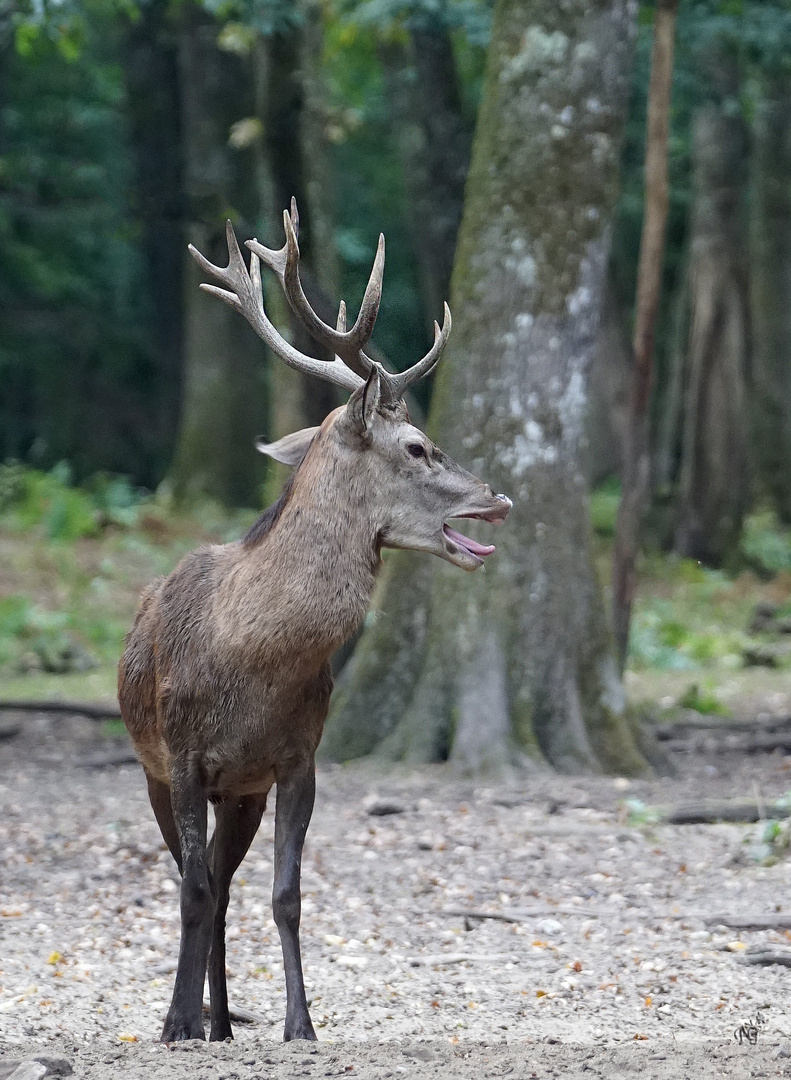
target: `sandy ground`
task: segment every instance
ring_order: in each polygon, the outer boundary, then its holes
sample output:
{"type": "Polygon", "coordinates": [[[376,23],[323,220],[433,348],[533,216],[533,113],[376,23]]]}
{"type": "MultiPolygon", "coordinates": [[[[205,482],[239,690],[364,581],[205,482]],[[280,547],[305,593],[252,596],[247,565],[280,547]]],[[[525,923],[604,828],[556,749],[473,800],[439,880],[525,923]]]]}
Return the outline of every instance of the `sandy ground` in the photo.
{"type": "Polygon", "coordinates": [[[278,940],[270,912],[272,815],[270,811],[236,881],[229,916],[228,970],[231,1004],[252,1014],[253,1023],[237,1024],[234,1044],[186,1044],[171,1050],[156,1042],[169,999],[178,944],[178,877],[148,808],[141,771],[136,765],[97,767],[89,762],[108,747],[90,721],[34,716],[17,737],[0,742],[0,1080],[9,1062],[41,1055],[68,1060],[78,1077],[188,1077],[221,1080],[306,1076],[413,1077],[735,1077],[791,1075],[791,1006],[786,969],[741,964],[745,947],[762,942],[789,943],[784,932],[737,932],[709,919],[715,914],[769,913],[788,909],[791,862],[758,867],[745,855],[756,826],[722,825],[633,827],[625,818],[624,798],[662,804],[700,796],[777,796],[791,788],[791,759],[775,755],[684,762],[679,778],[644,781],[531,773],[490,788],[465,782],[440,769],[395,773],[364,766],[323,768],[304,860],[303,950],[308,994],[320,1044],[281,1044],[285,992],[278,940]],[[736,1044],[734,1030],[761,1015],[758,1046],[736,1044]],[[474,918],[462,912],[508,913],[520,908],[519,921],[474,918]],[[371,815],[387,801],[400,813],[371,815]]]}

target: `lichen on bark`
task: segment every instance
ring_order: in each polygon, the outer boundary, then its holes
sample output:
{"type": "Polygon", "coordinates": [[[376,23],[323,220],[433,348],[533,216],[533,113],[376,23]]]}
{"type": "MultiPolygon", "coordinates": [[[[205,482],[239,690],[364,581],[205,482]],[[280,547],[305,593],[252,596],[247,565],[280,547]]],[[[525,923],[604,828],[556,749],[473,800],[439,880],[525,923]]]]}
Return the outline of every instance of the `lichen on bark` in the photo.
{"type": "Polygon", "coordinates": [[[451,289],[455,331],[437,381],[428,432],[448,452],[515,501],[510,517],[496,537],[499,549],[476,575],[461,579],[458,569],[420,556],[397,556],[375,603],[378,612],[347,669],[328,726],[325,753],[340,760],[374,748],[407,761],[449,758],[463,771],[495,769],[538,752],[559,768],[636,772],[646,767],[627,722],[591,552],[587,500],[580,447],[587,396],[586,381],[602,300],[620,140],[628,90],[635,10],[629,0],[499,1],[495,9],[493,33],[451,289]]]}

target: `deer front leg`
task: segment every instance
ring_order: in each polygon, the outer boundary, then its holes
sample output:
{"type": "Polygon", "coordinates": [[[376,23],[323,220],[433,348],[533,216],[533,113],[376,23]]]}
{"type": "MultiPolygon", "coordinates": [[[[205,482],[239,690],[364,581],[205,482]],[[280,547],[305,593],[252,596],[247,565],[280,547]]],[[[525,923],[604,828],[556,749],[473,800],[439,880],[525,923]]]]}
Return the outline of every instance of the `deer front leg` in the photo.
{"type": "Polygon", "coordinates": [[[266,796],[246,796],[227,800],[215,807],[216,827],[210,848],[212,873],[216,892],[216,904],[208,966],[208,972],[211,1006],[210,1041],[220,1041],[233,1037],[228,1007],[225,968],[225,920],[229,899],[230,884],[234,874],[244,857],[258,829],[266,804],[266,796]]]}
{"type": "Polygon", "coordinates": [[[181,911],[181,935],[177,973],[171,1004],[163,1027],[162,1040],[167,1042],[191,1039],[205,1039],[202,1013],[203,993],[215,906],[213,883],[208,866],[206,846],[207,830],[207,792],[195,762],[188,760],[174,763],[171,778],[171,797],[174,819],[180,844],[182,879],[180,903],[181,911]]]}
{"type": "Polygon", "coordinates": [[[304,987],[299,940],[299,929],[301,910],[300,875],[303,844],[314,805],[315,789],[315,769],[312,760],[308,769],[277,783],[274,854],[273,916],[279,931],[284,961],[287,1001],[284,1034],[284,1042],[298,1039],[315,1040],[316,1036],[309,1016],[304,987]]]}

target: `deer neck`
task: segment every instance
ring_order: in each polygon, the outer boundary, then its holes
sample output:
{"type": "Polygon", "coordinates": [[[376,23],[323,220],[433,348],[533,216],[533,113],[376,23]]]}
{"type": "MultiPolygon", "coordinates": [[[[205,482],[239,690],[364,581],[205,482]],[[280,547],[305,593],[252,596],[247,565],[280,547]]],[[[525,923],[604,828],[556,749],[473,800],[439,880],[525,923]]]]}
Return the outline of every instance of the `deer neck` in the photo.
{"type": "Polygon", "coordinates": [[[264,541],[251,554],[269,580],[275,583],[277,607],[287,613],[289,637],[309,651],[319,657],[326,657],[353,633],[365,613],[381,562],[375,523],[359,477],[347,475],[330,461],[322,466],[299,471],[278,520],[264,541]]]}

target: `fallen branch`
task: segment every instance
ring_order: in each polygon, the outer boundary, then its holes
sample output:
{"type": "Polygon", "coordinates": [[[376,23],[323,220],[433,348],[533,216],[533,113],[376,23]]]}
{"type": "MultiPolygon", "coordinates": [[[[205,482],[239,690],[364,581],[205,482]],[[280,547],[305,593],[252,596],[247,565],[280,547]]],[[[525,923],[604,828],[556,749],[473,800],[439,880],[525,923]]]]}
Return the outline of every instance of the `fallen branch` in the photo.
{"type": "Polygon", "coordinates": [[[703,734],[708,733],[720,735],[755,734],[768,733],[791,728],[791,715],[772,717],[762,720],[733,721],[709,715],[701,715],[677,720],[667,724],[658,724],[651,727],[655,736],[659,741],[671,741],[682,738],[692,732],[703,734]]]}
{"type": "Polygon", "coordinates": [[[723,925],[733,929],[748,930],[782,930],[791,929],[791,913],[762,915],[744,916],[729,915],[720,913],[702,916],[704,922],[709,925],[723,925]]]}
{"type": "Polygon", "coordinates": [[[774,948],[769,947],[765,948],[761,947],[753,951],[746,951],[737,957],[737,961],[742,964],[749,965],[759,965],[763,966],[776,965],[791,967],[791,950],[774,948]]]}
{"type": "Polygon", "coordinates": [[[519,960],[518,956],[501,954],[433,954],[435,955],[417,956],[408,958],[409,964],[414,967],[421,966],[430,966],[442,964],[453,964],[469,962],[498,963],[515,963],[519,960]]]}
{"type": "Polygon", "coordinates": [[[22,701],[0,700],[0,712],[13,711],[76,715],[83,716],[90,719],[100,720],[121,718],[121,713],[117,703],[109,704],[61,701],[55,700],[42,701],[28,700],[22,701]]]}
{"type": "Polygon", "coordinates": [[[671,824],[712,824],[720,822],[739,823],[752,823],[760,820],[786,818],[791,815],[791,810],[786,802],[769,802],[760,804],[755,800],[705,800],[698,803],[689,803],[658,810],[660,822],[671,824]]]}
{"type": "MultiPolygon", "coordinates": [[[[237,1023],[254,1025],[259,1022],[259,1017],[247,1010],[237,1007],[229,1006],[229,1019],[237,1023]]],[[[204,1000],[203,1007],[203,1012],[206,1016],[210,1014],[210,1003],[204,1000]]]]}
{"type": "Polygon", "coordinates": [[[507,908],[497,912],[473,909],[451,908],[444,908],[437,912],[426,912],[421,914],[444,915],[475,919],[489,919],[513,923],[517,923],[536,918],[558,915],[577,915],[588,918],[597,918],[599,913],[590,909],[579,908],[567,905],[554,907],[550,906],[538,908],[507,908]]]}

